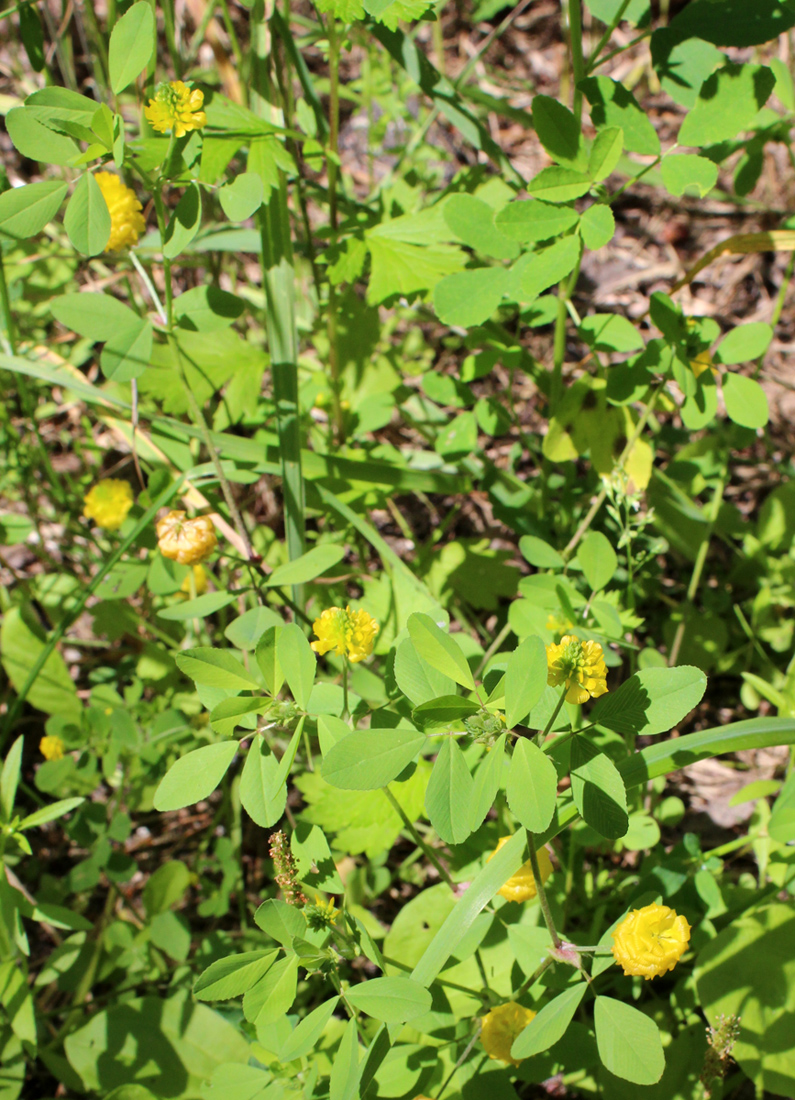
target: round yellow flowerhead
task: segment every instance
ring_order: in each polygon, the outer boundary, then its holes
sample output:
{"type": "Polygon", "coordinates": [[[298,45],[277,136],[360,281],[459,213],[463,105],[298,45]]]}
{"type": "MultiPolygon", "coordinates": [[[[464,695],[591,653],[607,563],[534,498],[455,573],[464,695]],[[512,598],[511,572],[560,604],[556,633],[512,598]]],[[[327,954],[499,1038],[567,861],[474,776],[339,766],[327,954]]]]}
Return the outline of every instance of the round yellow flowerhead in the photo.
{"type": "MultiPolygon", "coordinates": [[[[207,572],[201,564],[194,564],[192,568],[194,588],[197,596],[204,594],[207,590],[208,584],[208,577],[207,572]]],[[[180,587],[180,591],[186,595],[191,596],[191,578],[189,574],[183,581],[180,587]]]]}
{"type": "MultiPolygon", "coordinates": [[[[514,875],[510,877],[498,892],[500,896],[511,902],[524,902],[533,900],[537,895],[537,888],[531,864],[528,859],[514,875]]],[[[553,870],[552,864],[546,848],[542,847],[536,853],[541,874],[542,884],[546,882],[553,870]]],[[[511,837],[501,837],[495,850],[489,857],[489,862],[511,837]]]]}
{"type": "Polygon", "coordinates": [[[196,89],[192,89],[181,80],[160,84],[157,89],[155,98],[150,100],[144,111],[145,117],[156,131],[163,133],[173,130],[174,136],[181,139],[188,132],[203,128],[207,121],[205,113],[202,109],[204,101],[203,91],[196,89]]]}
{"type": "Polygon", "coordinates": [[[184,565],[193,565],[206,559],[213,551],[218,544],[212,520],[209,516],[199,516],[188,520],[184,511],[172,510],[157,523],[158,546],[164,557],[184,565]]]}
{"type": "Polygon", "coordinates": [[[125,185],[116,174],[98,171],[94,176],[110,213],[111,221],[111,231],[104,251],[114,251],[135,245],[139,237],[145,231],[145,223],[142,213],[142,207],[133,190],[125,185]]]}
{"type": "Polygon", "coordinates": [[[521,1062],[511,1056],[511,1048],[514,1041],[535,1016],[535,1012],[514,1002],[506,1002],[493,1009],[483,1018],[481,1036],[483,1047],[490,1058],[517,1066],[521,1062]]]}
{"type": "Polygon", "coordinates": [[[357,663],[367,658],[372,654],[379,625],[373,617],[363,610],[353,611],[348,605],[344,610],[339,607],[333,607],[326,610],[313,622],[313,630],[319,641],[311,643],[312,650],[321,655],[331,651],[340,656],[347,656],[352,663],[357,663]]]}
{"type": "Polygon", "coordinates": [[[566,683],[566,702],[582,705],[590,697],[599,697],[607,692],[605,663],[601,645],[593,641],[583,641],[572,635],[564,635],[559,643],[546,646],[548,666],[548,685],[557,686],[566,683]]]}
{"type": "Polygon", "coordinates": [[[86,518],[94,520],[97,526],[109,530],[116,530],[122,525],[134,502],[134,498],[131,486],[127,481],[118,479],[103,479],[93,486],[85,496],[83,514],[86,518]]]}
{"type": "Polygon", "coordinates": [[[61,738],[54,735],[48,735],[41,738],[39,745],[40,752],[47,761],[56,761],[63,758],[65,746],[61,738]]]}
{"type": "Polygon", "coordinates": [[[672,970],[685,952],[690,939],[690,927],[686,919],[667,906],[654,903],[630,912],[612,933],[613,941],[612,954],[627,976],[642,976],[648,980],[672,970]]]}

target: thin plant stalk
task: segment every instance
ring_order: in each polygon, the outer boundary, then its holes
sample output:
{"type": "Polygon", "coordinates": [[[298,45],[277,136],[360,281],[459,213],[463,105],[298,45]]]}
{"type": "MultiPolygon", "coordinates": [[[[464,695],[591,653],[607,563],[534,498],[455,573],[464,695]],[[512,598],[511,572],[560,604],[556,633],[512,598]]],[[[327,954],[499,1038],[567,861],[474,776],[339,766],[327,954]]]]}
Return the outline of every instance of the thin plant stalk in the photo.
{"type": "Polygon", "coordinates": [[[549,904],[541,874],[536,851],[535,835],[531,830],[526,830],[526,834],[530,861],[540,907],[555,950],[560,949],[561,941],[556,928],[549,904]]]}
{"type": "MultiPolygon", "coordinates": [[[[334,16],[331,12],[326,20],[329,46],[329,78],[330,82],[329,105],[329,131],[327,164],[330,234],[330,243],[333,250],[337,242],[338,226],[338,210],[337,195],[338,173],[337,165],[339,130],[339,69],[340,43],[334,16]]],[[[327,320],[334,428],[337,443],[344,441],[344,423],[341,401],[341,382],[339,366],[337,324],[337,294],[335,284],[329,278],[327,320]]]]}
{"type": "MultiPolygon", "coordinates": [[[[699,548],[686,595],[686,605],[688,609],[692,608],[698,591],[712,536],[722,503],[726,483],[724,474],[717,483],[707,515],[708,524],[699,548]]],[[[668,664],[670,668],[677,664],[686,626],[686,616],[684,615],[678,624],[671,648],[668,664]]]]}
{"type": "MultiPolygon", "coordinates": [[[[276,406],[283,486],[285,534],[290,561],[300,557],[305,551],[305,495],[301,458],[301,428],[298,395],[298,345],[295,314],[295,280],[286,179],[280,170],[278,186],[271,189],[258,213],[261,247],[262,280],[265,298],[265,325],[270,356],[274,402],[276,406]]],[[[270,36],[262,0],[256,0],[251,13],[254,72],[251,91],[251,107],[261,117],[273,122],[269,73],[270,36]]],[[[303,584],[293,586],[293,600],[299,608],[304,606],[303,584]]]]}
{"type": "Polygon", "coordinates": [[[393,808],[398,815],[417,846],[422,850],[428,860],[432,864],[451,890],[455,892],[456,886],[449,873],[431,847],[421,836],[388,786],[385,786],[382,790],[393,808]]]}
{"type": "Polygon", "coordinates": [[[567,6],[568,12],[569,41],[571,54],[573,89],[573,112],[578,122],[581,122],[583,94],[579,86],[585,75],[585,68],[583,52],[582,15],[581,0],[568,0],[567,6]]]}

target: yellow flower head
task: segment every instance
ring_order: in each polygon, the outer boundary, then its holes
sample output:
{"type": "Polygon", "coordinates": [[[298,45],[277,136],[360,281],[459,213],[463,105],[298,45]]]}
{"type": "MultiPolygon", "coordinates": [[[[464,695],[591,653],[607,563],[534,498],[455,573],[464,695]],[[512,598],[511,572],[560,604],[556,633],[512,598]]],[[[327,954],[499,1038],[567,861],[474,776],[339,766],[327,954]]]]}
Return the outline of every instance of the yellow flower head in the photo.
{"type": "Polygon", "coordinates": [[[325,900],[316,895],[315,905],[309,905],[304,907],[303,911],[310,927],[317,929],[327,928],[334,924],[339,912],[335,907],[331,899],[325,900]]]}
{"type": "Polygon", "coordinates": [[[352,663],[360,662],[372,654],[376,635],[380,628],[375,619],[363,610],[353,611],[348,605],[344,610],[339,607],[333,607],[326,610],[313,622],[313,630],[319,641],[311,643],[313,651],[321,655],[333,650],[338,656],[347,656],[352,663]]]}
{"type": "MultiPolygon", "coordinates": [[[[532,900],[537,896],[537,888],[530,861],[528,859],[514,875],[510,877],[498,892],[506,900],[514,902],[524,902],[532,900]]],[[[553,870],[552,864],[546,848],[543,847],[536,852],[541,874],[542,884],[546,882],[553,870]]],[[[501,837],[495,850],[489,857],[489,861],[507,843],[510,837],[501,837]]]]}
{"type": "Polygon", "coordinates": [[[482,1020],[481,1041],[486,1052],[491,1059],[499,1060],[517,1067],[521,1062],[511,1056],[511,1048],[514,1041],[535,1016],[535,1012],[514,1002],[506,1002],[493,1009],[482,1020]]]}
{"type": "Polygon", "coordinates": [[[97,526],[110,530],[116,530],[121,526],[134,502],[132,488],[128,482],[120,479],[103,479],[93,486],[85,496],[83,514],[86,518],[94,520],[97,526]]]}
{"type": "Polygon", "coordinates": [[[191,88],[180,80],[160,84],[157,89],[155,98],[150,100],[144,111],[145,117],[156,131],[163,133],[173,130],[175,137],[181,138],[190,131],[202,129],[207,123],[206,115],[203,110],[204,96],[201,90],[191,88]]]}
{"type": "Polygon", "coordinates": [[[633,975],[642,976],[647,980],[651,979],[673,969],[686,950],[690,939],[690,927],[686,919],[667,906],[654,903],[633,911],[626,916],[612,934],[613,941],[612,954],[627,976],[633,975]]]}
{"type": "MultiPolygon", "coordinates": [[[[192,568],[195,593],[198,596],[203,594],[207,591],[208,583],[208,577],[207,572],[201,564],[194,564],[192,568]]],[[[180,587],[180,591],[186,595],[191,596],[191,579],[189,574],[183,581],[180,587]]]]}
{"type": "Polygon", "coordinates": [[[184,565],[191,565],[201,562],[211,554],[217,545],[217,539],[212,521],[209,516],[199,516],[188,520],[184,511],[173,510],[157,523],[158,546],[163,556],[184,565]]]}
{"type": "Polygon", "coordinates": [[[145,231],[145,223],[142,213],[142,207],[133,190],[126,186],[118,176],[111,172],[96,172],[94,177],[106,202],[111,218],[111,231],[104,251],[114,251],[135,245],[139,237],[145,231]]]}
{"type": "Polygon", "coordinates": [[[62,759],[64,755],[64,743],[60,737],[53,735],[48,735],[41,738],[39,745],[40,752],[47,761],[56,761],[62,759]]]}
{"type": "Polygon", "coordinates": [[[567,687],[566,701],[570,703],[581,704],[591,697],[597,698],[607,692],[606,677],[606,668],[601,645],[593,641],[581,641],[573,635],[564,635],[559,644],[547,645],[548,675],[548,685],[555,686],[565,683],[567,687]]]}

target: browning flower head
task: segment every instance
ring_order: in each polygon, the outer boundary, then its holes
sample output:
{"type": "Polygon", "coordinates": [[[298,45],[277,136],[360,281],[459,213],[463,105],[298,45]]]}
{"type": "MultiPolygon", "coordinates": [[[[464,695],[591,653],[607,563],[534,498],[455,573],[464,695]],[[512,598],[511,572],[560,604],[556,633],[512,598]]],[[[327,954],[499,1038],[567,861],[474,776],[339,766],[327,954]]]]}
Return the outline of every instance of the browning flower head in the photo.
{"type": "Polygon", "coordinates": [[[517,1067],[521,1061],[512,1057],[511,1050],[514,1041],[535,1016],[535,1012],[514,1002],[507,1002],[492,1009],[482,1020],[481,1041],[486,1052],[491,1059],[499,1060],[517,1067]]]}
{"type": "Polygon", "coordinates": [[[121,526],[134,502],[132,488],[128,482],[120,479],[103,479],[94,485],[85,496],[83,514],[86,518],[94,520],[97,526],[109,530],[116,530],[121,526]]]}
{"type": "Polygon", "coordinates": [[[39,745],[40,752],[47,761],[56,761],[63,758],[65,749],[64,743],[60,737],[53,735],[48,735],[41,738],[39,745]]]}
{"type": "Polygon", "coordinates": [[[114,251],[127,247],[134,246],[145,229],[145,223],[142,213],[142,207],[133,190],[125,185],[117,175],[109,172],[97,172],[94,176],[108,208],[111,219],[111,231],[104,251],[114,251]]]}
{"type": "Polygon", "coordinates": [[[190,131],[202,129],[207,123],[206,113],[202,110],[204,99],[203,91],[197,89],[192,89],[182,81],[178,80],[167,83],[161,83],[157,88],[155,98],[150,100],[144,111],[145,117],[156,131],[163,133],[173,130],[175,138],[181,138],[190,131]]]}
{"type": "Polygon", "coordinates": [[[357,663],[367,658],[372,654],[379,625],[373,617],[363,610],[352,610],[348,605],[344,610],[339,607],[333,607],[326,610],[313,622],[313,630],[319,641],[311,643],[312,649],[321,655],[333,650],[338,656],[347,656],[352,663],[357,663]]]}
{"type": "MultiPolygon", "coordinates": [[[[208,575],[202,564],[199,563],[192,566],[193,582],[196,596],[204,594],[207,590],[208,584],[208,575]]],[[[192,595],[191,588],[191,577],[189,573],[183,581],[180,587],[180,591],[190,597],[192,595]]]]}
{"type": "Polygon", "coordinates": [[[581,704],[591,697],[597,698],[607,692],[605,663],[601,645],[593,641],[583,641],[572,635],[564,635],[559,644],[547,645],[548,677],[548,685],[555,686],[565,683],[567,688],[566,701],[570,703],[581,704]]]}
{"type": "Polygon", "coordinates": [[[308,900],[297,883],[297,869],[294,857],[290,849],[288,839],[284,833],[280,830],[271,835],[269,852],[274,864],[276,881],[283,892],[285,903],[301,908],[308,904],[308,900]]]}
{"type": "Polygon", "coordinates": [[[217,546],[217,539],[212,521],[209,516],[200,516],[188,520],[184,511],[172,510],[157,523],[158,546],[163,556],[184,565],[191,565],[201,562],[209,556],[217,546]]]}
{"type": "Polygon", "coordinates": [[[612,954],[627,976],[636,975],[648,980],[672,970],[686,951],[690,938],[690,927],[685,918],[666,906],[654,903],[629,913],[612,934],[613,941],[612,954]]]}
{"type": "MultiPolygon", "coordinates": [[[[531,864],[528,859],[516,873],[507,880],[498,893],[507,900],[513,902],[524,902],[534,900],[537,895],[537,888],[531,864]]],[[[542,883],[546,882],[553,870],[552,864],[546,848],[543,847],[536,852],[542,883]]],[[[507,843],[510,837],[501,837],[494,852],[489,857],[489,861],[507,843]]]]}
{"type": "Polygon", "coordinates": [[[303,911],[308,923],[311,928],[317,929],[330,928],[335,922],[339,912],[335,907],[331,899],[325,900],[316,895],[315,905],[306,905],[303,911]]]}

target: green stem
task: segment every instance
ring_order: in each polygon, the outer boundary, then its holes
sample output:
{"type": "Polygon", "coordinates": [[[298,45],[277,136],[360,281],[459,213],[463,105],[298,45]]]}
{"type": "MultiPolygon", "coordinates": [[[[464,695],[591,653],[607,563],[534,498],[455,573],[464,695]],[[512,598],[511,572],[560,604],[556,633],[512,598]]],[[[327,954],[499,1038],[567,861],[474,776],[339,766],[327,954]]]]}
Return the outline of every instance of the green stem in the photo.
{"type": "Polygon", "coordinates": [[[545,728],[539,735],[537,739],[537,743],[542,744],[549,735],[560,712],[565,701],[568,688],[568,684],[564,684],[563,689],[555,708],[545,728]]]}
{"type": "Polygon", "coordinates": [[[2,244],[0,244],[0,303],[8,348],[11,355],[17,355],[17,343],[15,323],[11,309],[7,282],[5,272],[2,244]]]}
{"type": "MultiPolygon", "coordinates": [[[[436,1093],[434,1100],[441,1100],[457,1072],[466,1061],[480,1036],[482,1026],[478,1020],[474,1033],[461,1054],[436,1093]]],[[[484,1055],[478,1068],[473,1076],[477,1077],[479,1073],[480,1067],[484,1065],[487,1056],[484,1055]]]]}
{"type": "MultiPolygon", "coordinates": [[[[260,232],[262,277],[265,300],[265,323],[279,436],[286,539],[290,561],[300,557],[305,551],[305,496],[301,456],[301,427],[298,397],[298,342],[295,315],[295,276],[291,238],[286,179],[280,169],[278,186],[272,188],[258,215],[260,232]]],[[[263,0],[255,0],[251,13],[253,60],[254,65],[250,102],[255,113],[271,122],[269,62],[270,56],[270,40],[263,0]]],[[[304,585],[295,585],[292,598],[298,607],[304,608],[304,585]]]]}
{"type": "Polygon", "coordinates": [[[581,119],[582,111],[583,94],[579,86],[585,75],[582,38],[582,15],[581,0],[568,0],[569,34],[574,88],[573,99],[573,112],[579,124],[581,119]]]}
{"type": "Polygon", "coordinates": [[[349,700],[349,661],[347,655],[343,655],[343,708],[342,719],[348,719],[350,715],[349,700]]]}
{"type": "Polygon", "coordinates": [[[510,1001],[517,1001],[521,999],[553,963],[554,959],[550,956],[545,959],[539,966],[522,984],[516,991],[511,994],[510,1001]]]}
{"type": "Polygon", "coordinates": [[[174,0],[163,0],[162,5],[166,41],[176,80],[181,79],[182,73],[182,65],[176,42],[175,23],[174,0]]]}
{"type": "Polygon", "coordinates": [[[526,829],[526,834],[530,861],[537,892],[537,895],[544,919],[555,949],[560,949],[561,942],[554,922],[540,870],[536,850],[535,834],[531,831],[526,829]]]}
{"type": "MultiPolygon", "coordinates": [[[[692,610],[706,561],[714,529],[723,500],[725,488],[725,472],[717,483],[707,516],[708,524],[699,548],[686,595],[686,610],[692,610]]],[[[668,663],[670,668],[677,663],[687,624],[687,615],[685,612],[677,627],[672,645],[668,663]]]]}
{"type": "Polygon", "coordinates": [[[395,811],[401,819],[405,827],[418,847],[422,850],[426,857],[434,867],[452,891],[456,892],[456,886],[449,873],[440,861],[431,847],[424,841],[388,786],[381,788],[395,811]]]}
{"type": "MultiPolygon", "coordinates": [[[[327,19],[327,27],[329,47],[329,130],[327,166],[330,231],[330,243],[332,250],[336,247],[338,232],[338,209],[337,202],[339,127],[339,69],[340,45],[334,14],[330,13],[327,19]]],[[[327,323],[329,344],[329,362],[336,441],[338,445],[344,441],[345,429],[341,398],[342,383],[340,375],[336,318],[337,314],[336,287],[329,278],[327,323]]]]}
{"type": "Polygon", "coordinates": [[[586,71],[590,73],[592,69],[598,62],[598,58],[602,51],[609,41],[629,6],[631,0],[624,0],[610,23],[607,27],[603,35],[592,54],[586,71]]]}
{"type": "Polygon", "coordinates": [[[558,293],[557,313],[554,334],[553,359],[553,369],[550,392],[550,416],[554,415],[563,396],[563,378],[562,374],[566,348],[566,331],[569,300],[576,286],[580,271],[580,261],[578,260],[573,272],[559,284],[558,293]]]}

